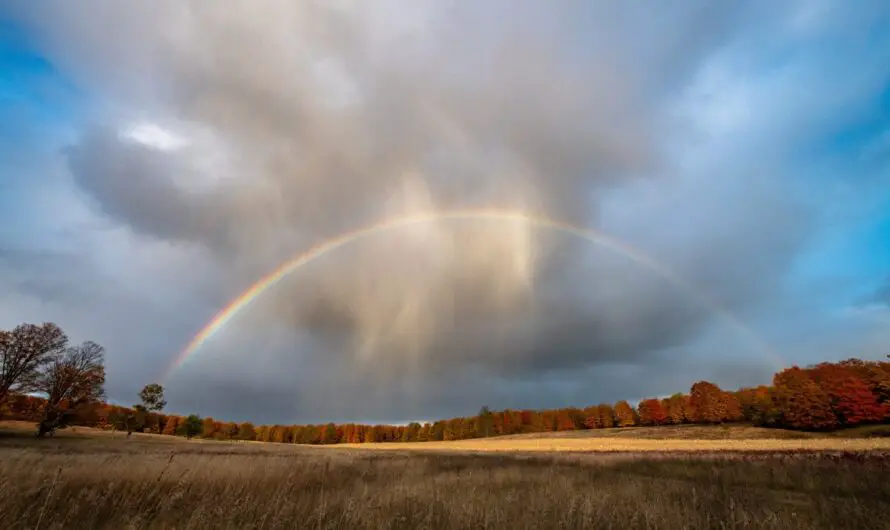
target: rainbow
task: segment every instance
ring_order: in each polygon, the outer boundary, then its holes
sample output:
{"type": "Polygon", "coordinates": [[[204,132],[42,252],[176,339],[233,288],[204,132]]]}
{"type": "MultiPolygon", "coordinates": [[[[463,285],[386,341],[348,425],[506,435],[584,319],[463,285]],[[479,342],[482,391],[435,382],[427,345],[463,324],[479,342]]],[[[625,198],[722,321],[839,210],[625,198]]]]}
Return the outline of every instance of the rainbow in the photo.
{"type": "Polygon", "coordinates": [[[592,229],[583,228],[554,220],[546,216],[515,210],[514,209],[463,209],[431,212],[390,219],[350,231],[321,242],[283,263],[256,282],[216,314],[173,361],[164,373],[165,380],[202,346],[209,339],[261,294],[298,269],[327,254],[363,238],[423,223],[448,220],[462,220],[508,222],[522,222],[574,236],[596,245],[602,246],[623,255],[666,280],[700,304],[713,312],[735,329],[768,358],[779,366],[783,363],[769,346],[756,337],[740,320],[704,293],[695,288],[671,269],[664,267],[642,252],[592,229]]]}

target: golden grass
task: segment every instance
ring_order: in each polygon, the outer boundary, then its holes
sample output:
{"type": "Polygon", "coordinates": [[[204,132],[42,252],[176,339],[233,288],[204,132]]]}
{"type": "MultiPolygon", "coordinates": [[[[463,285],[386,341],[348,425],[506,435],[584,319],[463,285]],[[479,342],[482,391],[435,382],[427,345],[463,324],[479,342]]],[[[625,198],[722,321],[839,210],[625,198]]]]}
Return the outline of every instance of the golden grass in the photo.
{"type": "Polygon", "coordinates": [[[496,454],[452,451],[467,443],[448,444],[449,454],[418,451],[365,451],[276,444],[184,441],[178,438],[148,435],[131,437],[82,432],[41,440],[22,435],[0,437],[0,529],[158,528],[205,529],[234,528],[393,529],[534,528],[595,529],[599,528],[654,529],[764,528],[782,530],[888,528],[890,508],[890,465],[886,456],[878,453],[802,453],[781,455],[713,453],[703,456],[688,453],[650,452],[618,454],[496,454]]]}
{"type": "Polygon", "coordinates": [[[371,450],[428,451],[521,452],[666,452],[738,451],[745,452],[826,451],[861,451],[890,450],[890,439],[883,438],[865,439],[826,438],[786,439],[677,440],[673,439],[657,440],[613,437],[615,438],[519,438],[505,439],[495,438],[440,442],[414,443],[346,444],[325,447],[335,447],[371,450]]]}

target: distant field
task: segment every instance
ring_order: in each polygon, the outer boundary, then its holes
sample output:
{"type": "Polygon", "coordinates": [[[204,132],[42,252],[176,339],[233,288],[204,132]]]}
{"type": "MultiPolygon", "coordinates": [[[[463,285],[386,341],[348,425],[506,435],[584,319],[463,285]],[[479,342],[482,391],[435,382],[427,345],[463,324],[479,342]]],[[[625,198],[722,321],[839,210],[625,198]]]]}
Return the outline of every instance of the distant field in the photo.
{"type": "Polygon", "coordinates": [[[401,451],[464,451],[493,452],[687,452],[736,451],[740,452],[827,451],[890,451],[890,439],[883,438],[869,439],[824,438],[796,439],[675,440],[616,438],[537,438],[502,440],[496,438],[445,442],[365,444],[341,444],[322,448],[350,448],[372,451],[396,450],[401,451]]]}
{"type": "Polygon", "coordinates": [[[512,439],[540,438],[555,439],[578,438],[609,438],[662,439],[730,440],[745,439],[805,439],[828,438],[852,438],[882,435],[890,438],[890,425],[876,425],[825,433],[804,432],[782,429],[757,427],[741,424],[711,426],[703,425],[687,425],[601,429],[501,436],[499,440],[512,439]]]}
{"type": "MultiPolygon", "coordinates": [[[[78,428],[41,441],[30,436],[30,425],[0,425],[0,529],[159,528],[202,529],[233,528],[396,529],[533,528],[709,529],[714,528],[814,529],[890,529],[890,460],[888,452],[705,453],[667,452],[662,442],[643,438],[540,438],[540,443],[574,442],[627,444],[634,441],[649,444],[646,449],[625,453],[488,453],[458,448],[508,445],[524,448],[535,441],[522,438],[441,444],[377,444],[364,447],[412,450],[367,451],[332,446],[328,448],[281,444],[212,442],[153,435],[123,435],[78,428]],[[417,447],[442,445],[447,452],[416,451],[417,447]]],[[[808,440],[760,440],[764,442],[814,442],[808,440]]],[[[688,444],[696,440],[670,440],[688,444]]]]}
{"type": "Polygon", "coordinates": [[[444,442],[369,444],[346,444],[336,446],[373,450],[430,450],[508,452],[512,451],[527,452],[618,452],[676,451],[680,452],[721,451],[843,451],[890,450],[890,437],[873,436],[887,430],[887,426],[861,429],[829,434],[812,433],[734,425],[728,426],[690,426],[672,427],[646,427],[541,433],[444,442]]]}
{"type": "MultiPolygon", "coordinates": [[[[340,444],[318,447],[323,450],[352,449],[390,451],[505,452],[631,452],[798,451],[890,451],[890,427],[876,426],[831,433],[810,433],[778,429],[770,429],[741,425],[715,426],[688,425],[669,427],[645,427],[540,433],[444,442],[355,444],[340,444]]],[[[106,431],[81,427],[76,427],[58,431],[56,438],[126,438],[126,433],[106,431]]],[[[197,438],[187,442],[185,438],[134,433],[133,437],[148,443],[215,443],[260,444],[260,442],[231,442],[207,441],[197,438]]],[[[35,430],[34,424],[26,422],[0,422],[0,437],[4,432],[18,436],[27,435],[35,430]]]]}

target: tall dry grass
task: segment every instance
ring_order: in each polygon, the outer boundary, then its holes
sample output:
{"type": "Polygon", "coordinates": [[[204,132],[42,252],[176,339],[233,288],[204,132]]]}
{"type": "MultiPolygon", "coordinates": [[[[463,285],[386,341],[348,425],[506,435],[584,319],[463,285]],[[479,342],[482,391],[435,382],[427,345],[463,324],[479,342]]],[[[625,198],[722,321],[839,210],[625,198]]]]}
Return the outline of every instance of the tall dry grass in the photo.
{"type": "Polygon", "coordinates": [[[713,453],[705,457],[659,453],[553,455],[449,454],[425,452],[325,450],[285,445],[165,442],[154,440],[74,437],[40,441],[17,437],[0,439],[0,528],[197,528],[445,528],[619,528],[780,528],[784,530],[819,528],[890,528],[890,465],[884,453],[741,455],[713,453]]]}
{"type": "Polygon", "coordinates": [[[718,451],[739,452],[843,451],[890,451],[890,438],[871,438],[867,439],[851,438],[767,439],[719,439],[703,440],[681,439],[597,438],[552,438],[548,437],[506,438],[492,438],[439,442],[412,443],[354,444],[341,444],[329,447],[377,450],[512,452],[660,452],[664,451],[697,453],[718,451]]]}

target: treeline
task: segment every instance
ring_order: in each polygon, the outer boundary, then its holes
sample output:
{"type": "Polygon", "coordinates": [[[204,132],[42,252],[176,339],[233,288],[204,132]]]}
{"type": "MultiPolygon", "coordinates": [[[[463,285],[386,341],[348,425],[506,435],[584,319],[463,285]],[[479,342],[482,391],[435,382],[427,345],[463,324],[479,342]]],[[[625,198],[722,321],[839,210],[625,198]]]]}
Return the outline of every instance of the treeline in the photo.
{"type": "Polygon", "coordinates": [[[163,414],[163,388],[157,384],[147,385],[139,395],[141,403],[130,408],[101,403],[104,370],[101,347],[91,343],[70,347],[64,334],[53,323],[40,326],[24,325],[0,333],[0,417],[38,422],[41,434],[69,425],[214,439],[311,444],[447,441],[514,434],[622,427],[747,422],[760,426],[822,431],[860,425],[890,422],[890,362],[854,359],[802,368],[794,366],[775,374],[771,385],[727,391],[706,380],[693,384],[688,394],[679,393],[663,399],[643,399],[633,408],[626,400],[580,408],[492,411],[484,406],[476,416],[404,425],[323,424],[317,425],[261,425],[227,422],[191,415],[187,417],[163,414]],[[31,396],[24,391],[37,391],[46,397],[31,396]]]}
{"type": "MultiPolygon", "coordinates": [[[[761,426],[806,430],[828,430],[865,424],[890,422],[890,363],[851,359],[838,363],[825,363],[805,369],[793,367],[776,374],[772,385],[726,392],[707,380],[695,383],[688,394],[678,394],[662,399],[644,399],[634,408],[626,401],[580,408],[491,411],[484,407],[476,416],[404,425],[323,424],[315,425],[254,425],[250,423],[222,422],[209,417],[167,415],[140,407],[129,408],[100,403],[79,407],[68,423],[100,428],[222,440],[243,440],[280,443],[319,444],[445,441],[514,434],[641,426],[746,422],[761,426]]],[[[44,399],[16,394],[8,403],[6,414],[14,419],[40,421],[44,399]]]]}

